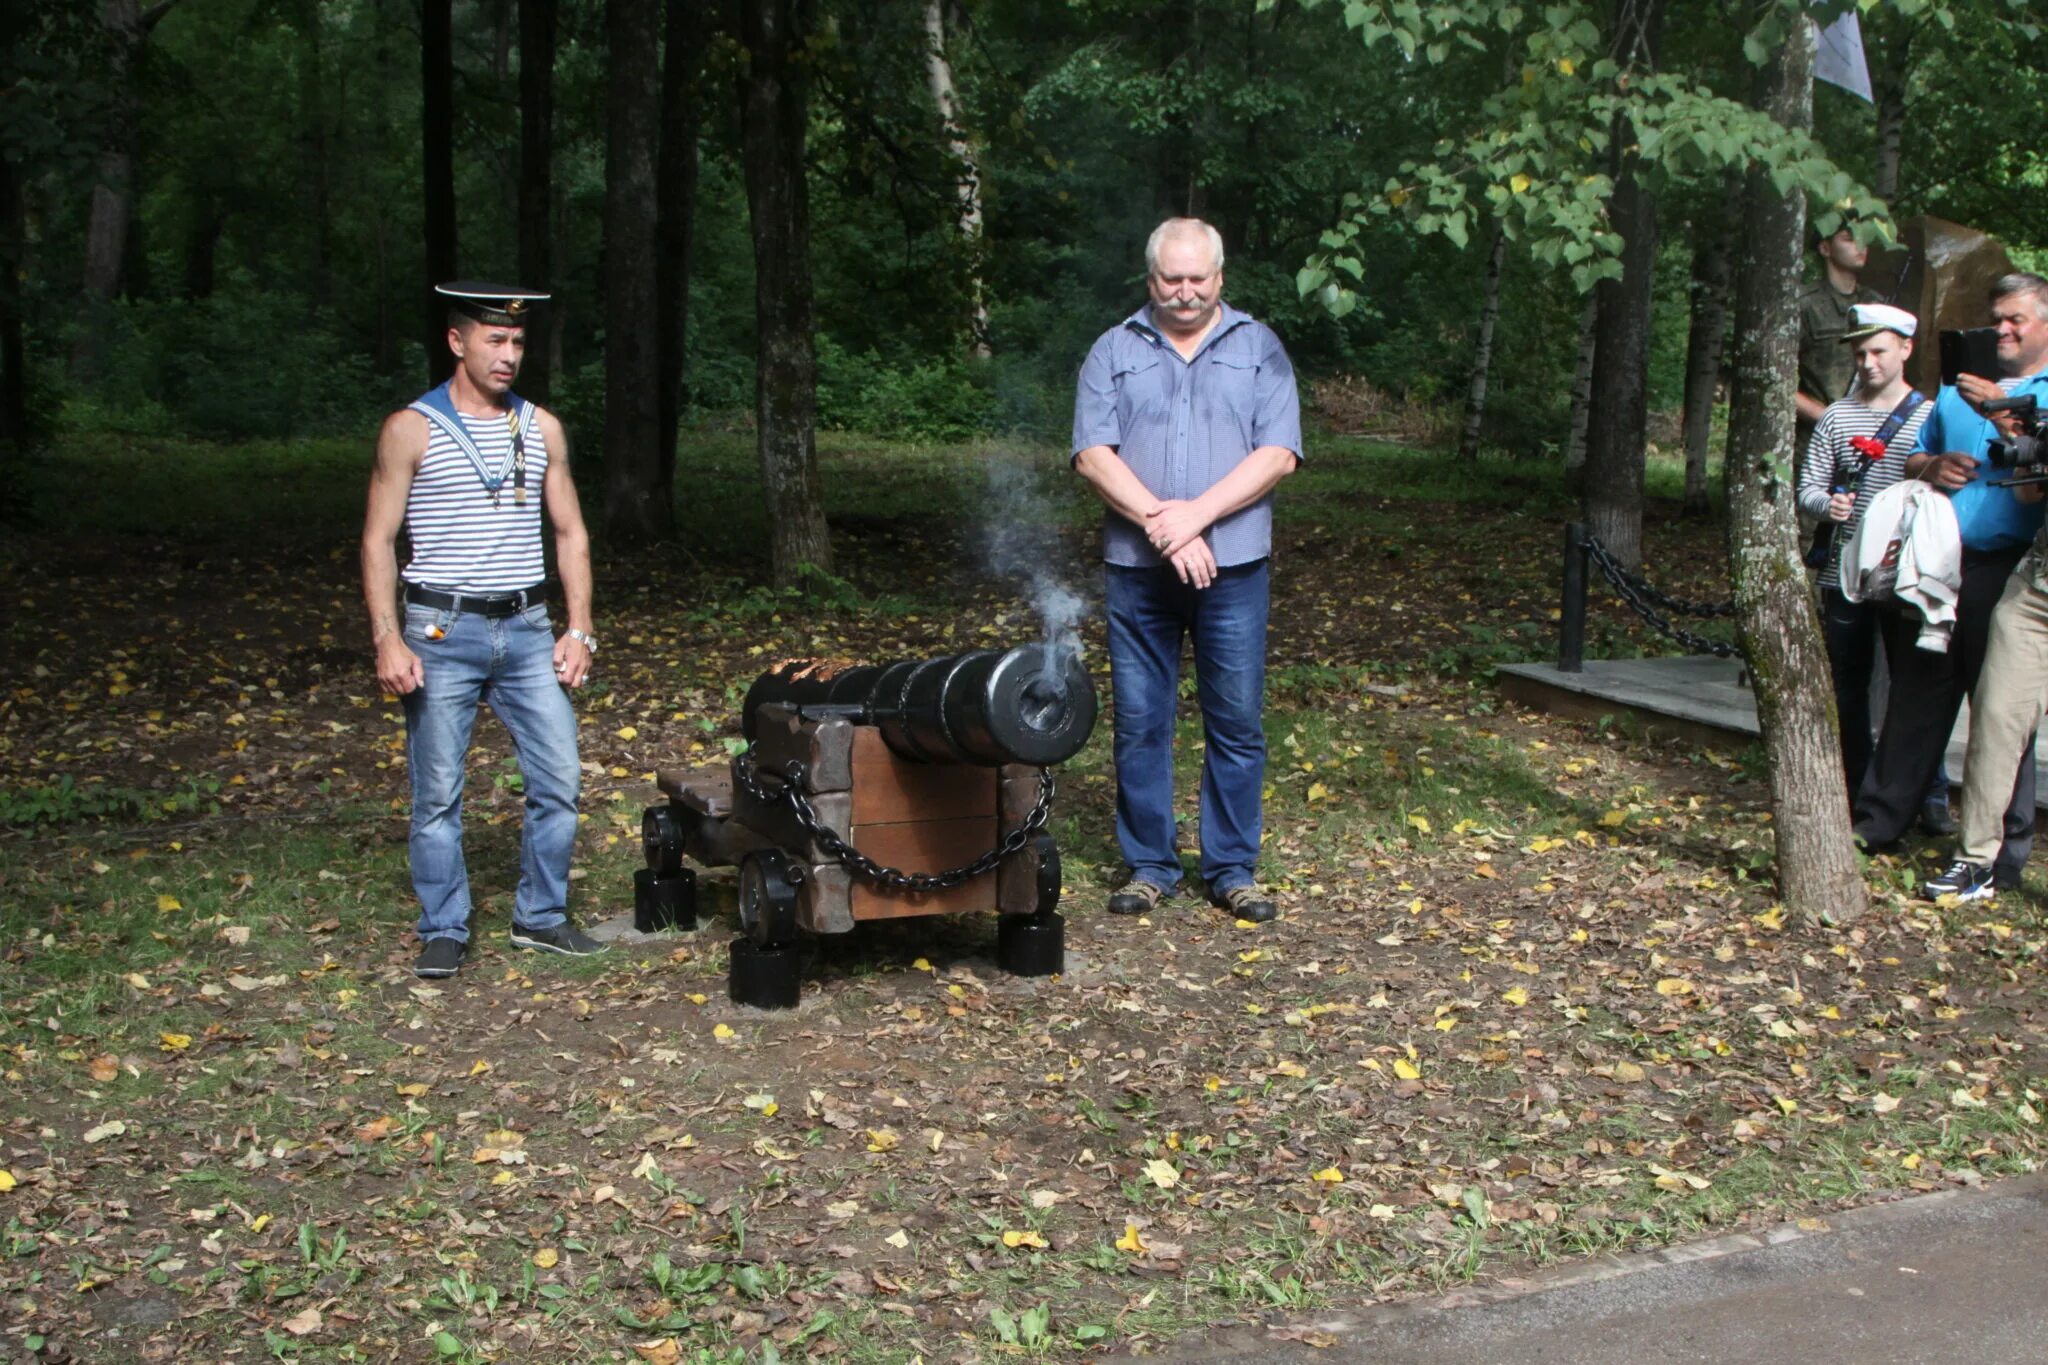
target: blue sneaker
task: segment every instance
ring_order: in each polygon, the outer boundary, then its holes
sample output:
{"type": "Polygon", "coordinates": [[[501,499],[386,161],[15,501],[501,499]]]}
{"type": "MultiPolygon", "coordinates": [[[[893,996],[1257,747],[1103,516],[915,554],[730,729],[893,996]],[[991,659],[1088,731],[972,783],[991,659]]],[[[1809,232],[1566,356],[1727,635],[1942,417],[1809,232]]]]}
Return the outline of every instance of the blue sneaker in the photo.
{"type": "Polygon", "coordinates": [[[1962,902],[1990,899],[1997,894],[1993,870],[1990,866],[1977,864],[1956,858],[1942,874],[1924,883],[1920,889],[1924,899],[1937,900],[1951,896],[1962,902]]]}

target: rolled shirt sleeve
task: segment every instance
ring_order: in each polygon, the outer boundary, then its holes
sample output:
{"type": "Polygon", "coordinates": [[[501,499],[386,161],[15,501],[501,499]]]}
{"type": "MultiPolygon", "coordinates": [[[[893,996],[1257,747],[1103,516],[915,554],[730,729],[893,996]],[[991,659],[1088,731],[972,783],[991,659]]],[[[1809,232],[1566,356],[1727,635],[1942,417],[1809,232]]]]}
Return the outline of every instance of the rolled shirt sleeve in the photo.
{"type": "Polygon", "coordinates": [[[1112,354],[1115,333],[1108,333],[1097,340],[1082,365],[1077,382],[1070,463],[1084,450],[1096,446],[1121,447],[1122,433],[1112,354]]]}
{"type": "Polygon", "coordinates": [[[1274,445],[1292,451],[1298,460],[1304,458],[1298,390],[1294,368],[1276,334],[1262,327],[1264,346],[1259,362],[1254,394],[1253,449],[1274,445]]]}

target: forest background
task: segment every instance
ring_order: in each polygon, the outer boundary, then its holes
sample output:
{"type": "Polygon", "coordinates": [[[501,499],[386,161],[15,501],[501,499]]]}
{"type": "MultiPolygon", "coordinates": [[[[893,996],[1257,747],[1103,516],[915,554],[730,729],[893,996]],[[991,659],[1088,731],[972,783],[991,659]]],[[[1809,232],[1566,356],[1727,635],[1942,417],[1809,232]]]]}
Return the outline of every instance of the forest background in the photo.
{"type": "MultiPolygon", "coordinates": [[[[557,295],[522,388],[556,406],[581,444],[583,466],[639,458],[606,431],[607,362],[653,426],[745,423],[755,405],[758,299],[746,169],[793,157],[808,205],[783,199],[782,296],[814,290],[817,425],[934,442],[1008,433],[1057,442],[1069,422],[1072,375],[1091,338],[1142,300],[1142,240],[1163,215],[1200,213],[1226,235],[1229,299],[1279,329],[1329,421],[1447,439],[1468,396],[1490,303],[1501,299],[1484,420],[1465,443],[1560,462],[1574,454],[1573,392],[1591,342],[1587,231],[1576,255],[1475,212],[1454,224],[1399,188],[1417,167],[1453,165],[1457,140],[1489,126],[1539,35],[1657,11],[1656,67],[1745,100],[1747,5],[1440,5],[1445,44],[1361,43],[1342,6],[1198,0],[1165,8],[1121,0],[805,0],[719,8],[672,0],[106,0],[101,4],[8,6],[0,197],[0,373],[15,434],[115,432],[275,438],[363,432],[424,385],[441,323],[426,284],[450,276],[523,279],[557,295]],[[1348,223],[1355,307],[1339,316],[1297,274],[1348,223]]],[[[2032,133],[2048,95],[2039,39],[1972,6],[1886,5],[1863,16],[1876,104],[1817,85],[1815,135],[1834,163],[1904,216],[1930,212],[1998,235],[2021,265],[2048,257],[2048,171],[2032,133]]],[[[1670,161],[1648,168],[1655,197],[1646,398],[1675,443],[1688,366],[1720,358],[1742,218],[1731,179],[1670,174],[1670,161]]],[[[660,514],[615,529],[662,537],[673,528],[660,514]]]]}

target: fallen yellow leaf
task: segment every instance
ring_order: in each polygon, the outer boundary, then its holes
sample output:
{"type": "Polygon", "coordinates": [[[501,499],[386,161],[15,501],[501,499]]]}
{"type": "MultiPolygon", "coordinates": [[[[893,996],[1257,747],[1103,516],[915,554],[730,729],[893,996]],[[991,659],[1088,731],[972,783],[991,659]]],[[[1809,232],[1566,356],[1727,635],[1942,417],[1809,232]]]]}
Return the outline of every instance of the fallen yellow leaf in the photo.
{"type": "Polygon", "coordinates": [[[16,1188],[18,1181],[12,1172],[4,1168],[0,1168],[0,1193],[9,1192],[16,1188]]]}
{"type": "Polygon", "coordinates": [[[1408,824],[1424,834],[1431,834],[1431,825],[1427,817],[1420,814],[1410,814],[1405,818],[1408,824]]]}
{"type": "Polygon", "coordinates": [[[1662,978],[1656,984],[1655,989],[1658,994],[1671,998],[1687,995],[1694,989],[1690,982],[1680,978],[1662,978]]]}
{"type": "Polygon", "coordinates": [[[398,1095],[408,1097],[422,1097],[428,1093],[428,1086],[423,1083],[408,1083],[395,1086],[395,1091],[398,1095]]]}
{"type": "Polygon", "coordinates": [[[1114,1243],[1117,1249],[1134,1254],[1142,1254],[1150,1249],[1139,1234],[1138,1226],[1127,1222],[1125,1234],[1114,1243]]]}
{"type": "Polygon", "coordinates": [[[1005,1247],[1013,1249],[1022,1246],[1044,1249],[1049,1245],[1040,1234],[1033,1230],[1023,1230],[1019,1231],[1003,1231],[1002,1240],[1005,1247]]]}
{"type": "Polygon", "coordinates": [[[637,738],[638,732],[636,727],[630,725],[619,728],[616,732],[618,738],[625,741],[630,741],[637,738]]]}
{"type": "Polygon", "coordinates": [[[473,1065],[468,1074],[473,1077],[485,1074],[492,1070],[491,1064],[479,1058],[473,1065]]]}
{"type": "Polygon", "coordinates": [[[884,1153],[895,1150],[900,1145],[900,1135],[889,1126],[878,1129],[867,1129],[868,1144],[867,1151],[877,1153],[884,1153]]]}
{"type": "Polygon", "coordinates": [[[183,1051],[189,1048],[193,1040],[191,1035],[181,1033],[163,1032],[160,1036],[160,1049],[166,1051],[183,1051]]]}
{"type": "Polygon", "coordinates": [[[179,899],[173,895],[161,894],[156,897],[156,905],[159,913],[168,913],[178,911],[183,908],[179,899]]]}
{"type": "Polygon", "coordinates": [[[1147,1163],[1144,1169],[1147,1176],[1161,1189],[1170,1189],[1180,1182],[1181,1174],[1169,1161],[1155,1158],[1147,1163]]]}
{"type": "Polygon", "coordinates": [[[1405,1059],[1396,1058],[1392,1066],[1397,1077],[1406,1080],[1416,1080],[1420,1078],[1420,1070],[1415,1064],[1405,1059]]]}
{"type": "Polygon", "coordinates": [[[1311,1178],[1317,1182],[1329,1184],[1342,1183],[1345,1178],[1341,1169],[1333,1165],[1322,1170],[1314,1172],[1311,1178]]]}
{"type": "Polygon", "coordinates": [[[556,1248],[541,1248],[532,1255],[531,1261],[534,1266],[541,1269],[550,1269],[557,1265],[559,1260],[559,1254],[556,1248]]]}
{"type": "Polygon", "coordinates": [[[720,1023],[714,1026],[713,1034],[715,1038],[721,1041],[731,1040],[735,1035],[734,1030],[724,1023],[720,1023]]]}
{"type": "Polygon", "coordinates": [[[1528,994],[1525,988],[1516,986],[1502,993],[1502,998],[1504,1002],[1512,1006],[1520,1007],[1526,1004],[1528,999],[1528,994]]]}

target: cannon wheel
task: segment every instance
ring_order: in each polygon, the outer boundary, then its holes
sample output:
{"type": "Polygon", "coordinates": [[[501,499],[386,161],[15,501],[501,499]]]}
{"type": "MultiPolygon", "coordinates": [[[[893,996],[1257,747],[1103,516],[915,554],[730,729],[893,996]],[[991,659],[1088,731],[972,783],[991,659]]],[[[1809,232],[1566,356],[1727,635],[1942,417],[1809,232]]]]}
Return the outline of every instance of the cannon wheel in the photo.
{"type": "Polygon", "coordinates": [[[741,867],[738,892],[738,908],[741,928],[754,945],[764,949],[776,948],[790,943],[796,935],[797,888],[789,861],[780,849],[759,849],[746,855],[741,867]]]}
{"type": "Polygon", "coordinates": [[[732,939],[729,950],[728,995],[733,1004],[761,1009],[790,1009],[799,1004],[801,977],[798,949],[794,943],[762,948],[745,936],[732,939]]]}
{"type": "Polygon", "coordinates": [[[686,868],[664,874],[650,867],[635,870],[635,927],[641,933],[651,933],[666,929],[693,930],[696,926],[696,895],[695,874],[686,868]]]}
{"type": "Polygon", "coordinates": [[[1064,918],[1056,910],[1027,915],[1003,915],[998,922],[998,964],[1006,972],[1019,977],[1042,977],[1060,974],[1064,969],[1064,918]]]}
{"type": "Polygon", "coordinates": [[[646,866],[659,876],[666,876],[681,870],[684,851],[683,831],[669,805],[647,807],[643,815],[642,828],[643,850],[646,866]]]}

